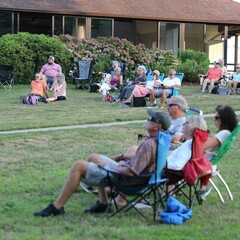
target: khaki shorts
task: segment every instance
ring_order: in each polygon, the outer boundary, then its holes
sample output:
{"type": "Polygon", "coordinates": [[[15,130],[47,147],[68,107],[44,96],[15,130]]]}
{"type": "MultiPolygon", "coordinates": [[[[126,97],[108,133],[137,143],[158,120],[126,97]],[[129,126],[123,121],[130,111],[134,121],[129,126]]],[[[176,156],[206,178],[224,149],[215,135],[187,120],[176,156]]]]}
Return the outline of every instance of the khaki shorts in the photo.
{"type": "MultiPolygon", "coordinates": [[[[88,168],[86,174],[85,178],[80,181],[82,181],[88,185],[91,186],[106,186],[105,180],[104,180],[107,176],[107,171],[103,169],[96,164],[94,163],[90,163],[88,168]]],[[[118,163],[112,159],[107,157],[101,154],[100,159],[107,162],[109,166],[118,166],[118,163]]],[[[112,179],[117,178],[117,177],[110,173],[111,180],[112,179]]]]}

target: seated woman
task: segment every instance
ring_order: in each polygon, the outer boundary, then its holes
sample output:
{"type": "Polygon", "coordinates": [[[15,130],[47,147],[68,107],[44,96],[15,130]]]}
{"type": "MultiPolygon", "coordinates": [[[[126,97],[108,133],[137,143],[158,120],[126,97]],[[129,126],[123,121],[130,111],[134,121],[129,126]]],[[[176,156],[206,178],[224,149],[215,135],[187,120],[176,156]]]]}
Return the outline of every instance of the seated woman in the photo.
{"type": "MultiPolygon", "coordinates": [[[[191,158],[192,152],[192,145],[194,129],[197,128],[204,131],[207,131],[207,125],[205,121],[201,116],[197,115],[193,115],[189,117],[188,116],[187,120],[183,126],[182,132],[184,137],[187,140],[183,143],[168,156],[167,161],[167,175],[169,179],[169,184],[173,184],[177,182],[182,179],[183,179],[183,171],[182,171],[187,163],[191,158]]],[[[203,189],[207,188],[207,182],[206,185],[202,185],[200,189],[203,189]]]]}
{"type": "Polygon", "coordinates": [[[40,73],[36,73],[35,76],[35,80],[32,80],[30,85],[31,91],[30,90],[30,95],[35,95],[37,97],[38,101],[44,101],[44,103],[46,99],[43,98],[44,93],[45,95],[48,99],[47,86],[46,81],[41,81],[40,76],[41,78],[41,74],[40,73]]]}
{"type": "Polygon", "coordinates": [[[231,81],[229,78],[228,85],[228,94],[231,95],[232,95],[232,87],[233,89],[233,94],[236,94],[237,85],[240,85],[240,65],[237,65],[236,68],[236,72],[233,73],[231,81]]]}
{"type": "Polygon", "coordinates": [[[121,69],[120,67],[116,67],[114,70],[114,74],[109,82],[105,83],[102,84],[99,90],[99,92],[102,92],[103,97],[104,95],[103,101],[105,101],[105,97],[107,96],[107,92],[113,88],[115,88],[118,84],[121,85],[123,84],[123,76],[121,74],[121,69]]]}
{"type": "Polygon", "coordinates": [[[148,93],[149,95],[154,88],[154,87],[158,87],[160,86],[160,82],[159,78],[160,72],[158,70],[154,70],[152,74],[152,80],[148,81],[146,84],[146,86],[142,85],[136,85],[133,90],[132,93],[128,99],[123,103],[128,104],[129,104],[133,101],[133,97],[145,97],[148,93]]]}
{"type": "Polygon", "coordinates": [[[128,99],[130,96],[133,90],[136,85],[145,85],[147,77],[146,74],[146,68],[142,65],[137,68],[137,70],[138,76],[132,81],[131,85],[128,85],[123,88],[120,93],[119,98],[119,102],[122,102],[124,98],[125,99],[128,99]]]}
{"type": "Polygon", "coordinates": [[[58,73],[56,76],[57,80],[55,82],[54,80],[53,89],[53,97],[47,99],[48,102],[52,102],[61,100],[65,100],[67,99],[66,92],[66,84],[65,77],[63,73],[58,73]]]}
{"type": "Polygon", "coordinates": [[[221,68],[219,66],[219,61],[214,61],[214,67],[209,69],[206,75],[208,76],[206,77],[208,78],[204,79],[202,86],[202,92],[206,92],[205,91],[208,83],[210,83],[209,93],[211,93],[214,87],[214,84],[219,81],[219,79],[223,78],[223,72],[221,68]]]}

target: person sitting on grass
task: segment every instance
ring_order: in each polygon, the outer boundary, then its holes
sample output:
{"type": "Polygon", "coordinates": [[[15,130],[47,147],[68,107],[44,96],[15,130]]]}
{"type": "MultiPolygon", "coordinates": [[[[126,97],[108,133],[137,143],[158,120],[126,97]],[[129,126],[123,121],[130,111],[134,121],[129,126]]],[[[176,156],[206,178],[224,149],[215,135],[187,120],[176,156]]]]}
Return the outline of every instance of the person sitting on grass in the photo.
{"type": "Polygon", "coordinates": [[[124,174],[119,181],[123,184],[130,185],[134,185],[147,183],[149,179],[145,178],[130,177],[145,173],[151,173],[154,171],[156,163],[157,145],[158,132],[161,130],[167,131],[171,123],[170,117],[167,112],[159,111],[153,111],[150,109],[148,110],[149,118],[145,124],[145,128],[148,133],[148,138],[139,146],[135,155],[130,159],[128,159],[124,156],[122,156],[122,161],[117,162],[103,155],[97,154],[96,153],[92,154],[88,157],[88,161],[77,161],[72,167],[61,193],[55,201],[42,210],[34,213],[34,216],[38,216],[47,217],[51,215],[55,216],[64,214],[64,206],[69,199],[75,192],[81,181],[83,181],[91,186],[97,186],[98,188],[99,199],[95,205],[85,210],[86,213],[105,213],[109,208],[107,194],[105,189],[106,185],[104,180],[108,173],[102,168],[106,165],[112,166],[111,168],[124,174]]]}
{"type": "Polygon", "coordinates": [[[172,96],[174,88],[179,88],[181,87],[181,83],[180,79],[176,77],[176,72],[174,69],[170,69],[172,70],[169,70],[169,76],[162,81],[160,88],[152,91],[150,97],[150,107],[154,107],[153,106],[156,96],[157,98],[161,97],[161,105],[160,109],[163,109],[165,105],[166,99],[167,97],[172,96]]]}
{"type": "Polygon", "coordinates": [[[48,99],[47,86],[46,81],[42,80],[41,79],[41,75],[40,73],[36,73],[35,76],[35,80],[32,80],[30,85],[31,91],[30,89],[30,94],[29,94],[26,96],[21,96],[21,99],[22,103],[26,103],[26,97],[35,95],[38,101],[42,101],[46,103],[48,103],[43,95],[45,95],[48,99]]]}
{"type": "Polygon", "coordinates": [[[153,77],[152,78],[150,81],[147,81],[146,86],[142,85],[136,85],[133,90],[131,95],[130,96],[124,103],[127,104],[127,105],[132,103],[134,97],[145,97],[148,93],[149,95],[154,88],[155,87],[159,87],[161,81],[159,79],[160,72],[158,70],[154,70],[152,74],[153,77]]]}
{"type": "Polygon", "coordinates": [[[47,99],[48,102],[52,102],[61,100],[65,100],[67,99],[66,92],[66,84],[65,77],[63,73],[58,73],[56,76],[57,80],[53,83],[53,97],[47,99]]]}

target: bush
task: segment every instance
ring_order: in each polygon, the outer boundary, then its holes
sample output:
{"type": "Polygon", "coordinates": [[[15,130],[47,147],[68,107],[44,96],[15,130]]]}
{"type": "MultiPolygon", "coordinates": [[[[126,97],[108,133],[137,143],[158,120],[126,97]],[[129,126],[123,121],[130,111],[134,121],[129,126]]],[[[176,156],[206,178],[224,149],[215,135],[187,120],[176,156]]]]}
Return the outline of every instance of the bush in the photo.
{"type": "Polygon", "coordinates": [[[209,67],[209,62],[208,57],[206,53],[199,51],[187,50],[185,51],[180,51],[178,52],[179,64],[177,68],[178,73],[179,72],[183,72],[184,74],[184,80],[192,83],[197,82],[199,81],[198,76],[200,74],[205,74],[207,71],[209,67]]]}
{"type": "Polygon", "coordinates": [[[21,32],[17,34],[11,34],[3,35],[0,39],[0,64],[8,64],[14,66],[14,77],[16,83],[29,83],[31,79],[34,79],[34,74],[40,71],[42,66],[47,60],[47,56],[54,55],[57,63],[61,65],[65,75],[68,76],[69,70],[73,68],[73,54],[63,46],[63,44],[58,39],[42,35],[26,33],[21,32]]]}
{"type": "Polygon", "coordinates": [[[120,62],[125,63],[125,72],[126,78],[133,78],[136,74],[135,70],[139,64],[151,69],[151,70],[158,69],[166,74],[170,68],[175,68],[178,63],[177,57],[170,51],[166,51],[155,49],[149,50],[142,44],[134,45],[129,41],[125,39],[113,38],[98,37],[97,39],[78,39],[75,37],[67,35],[62,35],[60,36],[56,36],[56,38],[60,39],[63,43],[74,55],[76,60],[89,60],[93,61],[93,68],[95,72],[106,72],[111,65],[111,60],[117,60],[120,62]]]}

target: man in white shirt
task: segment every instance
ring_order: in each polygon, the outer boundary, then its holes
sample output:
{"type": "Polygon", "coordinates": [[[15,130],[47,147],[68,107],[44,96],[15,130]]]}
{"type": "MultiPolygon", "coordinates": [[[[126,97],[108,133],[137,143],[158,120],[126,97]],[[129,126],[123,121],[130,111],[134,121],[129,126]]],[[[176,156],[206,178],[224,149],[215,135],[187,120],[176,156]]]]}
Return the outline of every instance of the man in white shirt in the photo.
{"type": "Polygon", "coordinates": [[[175,88],[179,88],[181,87],[181,83],[179,78],[176,77],[176,72],[174,69],[170,69],[172,70],[169,70],[169,76],[162,81],[161,86],[157,89],[151,92],[150,99],[150,106],[154,106],[153,105],[155,98],[157,98],[161,97],[161,105],[160,109],[163,109],[165,104],[166,100],[167,97],[172,95],[173,93],[173,89],[175,88]]]}

